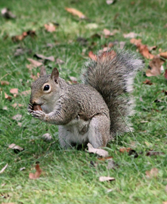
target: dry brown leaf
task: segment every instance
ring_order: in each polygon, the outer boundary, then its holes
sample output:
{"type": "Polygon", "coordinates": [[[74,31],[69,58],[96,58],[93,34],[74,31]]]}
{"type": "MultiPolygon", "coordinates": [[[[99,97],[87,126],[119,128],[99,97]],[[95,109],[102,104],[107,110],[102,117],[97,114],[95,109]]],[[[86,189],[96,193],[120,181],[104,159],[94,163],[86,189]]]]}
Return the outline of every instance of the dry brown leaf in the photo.
{"type": "Polygon", "coordinates": [[[140,54],[142,54],[145,58],[149,59],[153,59],[155,56],[149,52],[149,50],[147,46],[148,45],[138,44],[136,45],[139,50],[140,54]]]}
{"type": "Polygon", "coordinates": [[[101,182],[108,181],[112,181],[116,179],[112,177],[108,177],[102,176],[100,178],[99,176],[99,181],[101,182]]]}
{"type": "Polygon", "coordinates": [[[10,88],[10,93],[14,95],[14,98],[17,94],[18,96],[18,88],[12,88],[11,90],[10,88]]]}
{"type": "Polygon", "coordinates": [[[161,74],[161,69],[162,61],[161,61],[159,56],[155,56],[149,63],[149,65],[151,68],[152,69],[148,69],[146,72],[146,76],[150,77],[151,76],[156,76],[161,74]]]}
{"type": "Polygon", "coordinates": [[[35,37],[36,35],[35,31],[31,30],[27,30],[29,31],[25,31],[20,35],[12,36],[12,40],[13,42],[17,42],[22,41],[25,37],[30,36],[31,37],[35,37]]]}
{"type": "Polygon", "coordinates": [[[159,172],[160,171],[156,168],[153,168],[149,171],[144,172],[146,173],[146,177],[149,178],[157,177],[157,176],[159,172]]]}
{"type": "Polygon", "coordinates": [[[3,8],[1,11],[2,16],[7,19],[12,19],[17,17],[10,11],[11,10],[7,8],[3,8]]]}
{"type": "Polygon", "coordinates": [[[97,61],[97,55],[95,55],[91,50],[88,55],[89,55],[89,56],[93,61],[97,61]]]}
{"type": "Polygon", "coordinates": [[[55,32],[56,31],[56,27],[58,27],[52,23],[49,23],[44,25],[45,29],[49,32],[55,32]]]}
{"type": "Polygon", "coordinates": [[[75,15],[82,19],[85,19],[86,17],[83,13],[76,9],[72,8],[67,8],[66,6],[65,10],[73,15],[75,15]]]}
{"type": "Polygon", "coordinates": [[[35,179],[39,178],[42,172],[42,170],[40,168],[39,164],[35,164],[37,165],[35,166],[36,172],[34,173],[29,173],[29,178],[31,179],[35,179]]]}
{"type": "Polygon", "coordinates": [[[160,56],[166,59],[167,59],[167,52],[163,52],[159,54],[160,56]]]}
{"type": "Polygon", "coordinates": [[[114,34],[118,31],[115,31],[111,32],[110,30],[106,29],[104,29],[103,32],[105,36],[105,37],[114,36],[114,34]]]}
{"type": "Polygon", "coordinates": [[[13,98],[6,93],[4,93],[5,95],[5,99],[8,99],[10,102],[12,99],[13,98]]]}
{"type": "Polygon", "coordinates": [[[31,90],[27,90],[20,93],[20,95],[22,95],[26,96],[30,94],[31,92],[31,90]]]}
{"type": "Polygon", "coordinates": [[[45,60],[52,61],[52,62],[55,61],[54,56],[51,56],[47,57],[41,54],[34,54],[34,58],[35,56],[36,58],[45,60]]]}
{"type": "Polygon", "coordinates": [[[11,149],[18,150],[19,151],[23,151],[25,149],[13,143],[9,145],[8,148],[11,149]]]}
{"type": "Polygon", "coordinates": [[[24,107],[24,105],[22,104],[15,103],[11,106],[14,108],[20,107],[24,107]]]}
{"type": "Polygon", "coordinates": [[[1,83],[0,81],[1,85],[7,85],[11,84],[7,81],[1,81],[1,83]]]}
{"type": "Polygon", "coordinates": [[[51,134],[47,133],[45,133],[42,137],[43,140],[47,142],[47,141],[51,141],[52,139],[52,138],[51,134]]]}
{"type": "Polygon", "coordinates": [[[36,77],[35,75],[31,74],[31,78],[35,81],[36,80],[40,77],[40,72],[39,74],[38,72],[36,77]]]}
{"type": "Polygon", "coordinates": [[[122,148],[121,149],[120,147],[119,152],[124,153],[124,152],[128,152],[133,149],[130,148],[126,148],[124,147],[122,148]]]}
{"type": "Polygon", "coordinates": [[[63,64],[66,63],[62,60],[58,58],[56,60],[56,64],[63,64]]]}
{"type": "Polygon", "coordinates": [[[111,156],[107,156],[109,157],[98,158],[98,160],[103,161],[114,158],[111,156]]]}
{"type": "Polygon", "coordinates": [[[7,163],[0,171],[0,174],[4,172],[8,165],[7,163]]]}
{"type": "Polygon", "coordinates": [[[136,45],[141,44],[141,39],[137,39],[133,38],[130,40],[130,43],[136,45]]]}
{"type": "Polygon", "coordinates": [[[33,67],[38,67],[42,65],[42,63],[30,58],[27,58],[28,61],[33,65],[35,66],[33,67]]]}
{"type": "Polygon", "coordinates": [[[143,83],[143,84],[152,85],[153,84],[150,80],[146,79],[143,83]]]}
{"type": "Polygon", "coordinates": [[[107,157],[108,156],[108,152],[105,150],[101,149],[97,149],[93,147],[90,143],[87,144],[88,148],[88,152],[91,153],[93,153],[103,157],[107,157]]]}

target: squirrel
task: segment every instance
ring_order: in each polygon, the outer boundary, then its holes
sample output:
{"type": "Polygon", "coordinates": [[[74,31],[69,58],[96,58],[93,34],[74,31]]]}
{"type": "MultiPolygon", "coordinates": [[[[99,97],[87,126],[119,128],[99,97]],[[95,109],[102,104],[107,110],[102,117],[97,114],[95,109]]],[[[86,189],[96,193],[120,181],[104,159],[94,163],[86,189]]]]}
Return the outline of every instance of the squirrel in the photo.
{"type": "Polygon", "coordinates": [[[83,76],[83,84],[69,84],[59,76],[59,72],[57,68],[53,68],[51,75],[47,75],[44,67],[41,68],[40,74],[40,78],[33,82],[31,86],[31,90],[30,103],[27,109],[32,116],[41,120],[42,121],[57,125],[59,130],[59,141],[62,148],[69,148],[75,145],[84,145],[90,142],[94,148],[104,147],[110,141],[118,134],[121,134],[129,131],[129,126],[125,121],[126,118],[131,115],[133,104],[131,93],[133,89],[133,82],[137,71],[143,67],[143,63],[141,59],[136,58],[133,54],[126,51],[116,51],[113,50],[105,52],[96,55],[91,52],[89,53],[90,61],[83,76]]]}

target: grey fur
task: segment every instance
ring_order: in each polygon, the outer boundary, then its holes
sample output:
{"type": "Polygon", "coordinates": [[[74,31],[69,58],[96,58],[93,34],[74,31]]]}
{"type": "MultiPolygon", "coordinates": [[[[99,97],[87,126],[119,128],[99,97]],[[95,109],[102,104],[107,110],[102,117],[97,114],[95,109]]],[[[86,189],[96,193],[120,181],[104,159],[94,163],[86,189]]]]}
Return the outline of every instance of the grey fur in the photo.
{"type": "MultiPolygon", "coordinates": [[[[84,79],[84,84],[68,85],[62,78],[58,77],[58,71],[55,67],[51,75],[43,75],[32,84],[32,89],[30,103],[28,110],[33,116],[43,121],[51,123],[59,126],[59,140],[62,147],[66,148],[70,147],[74,144],[84,144],[89,142],[96,148],[102,146],[106,146],[107,142],[116,134],[128,131],[127,125],[123,119],[130,115],[131,110],[130,109],[132,101],[129,95],[132,89],[133,80],[137,71],[142,67],[142,61],[136,58],[125,51],[124,53],[118,53],[114,58],[110,53],[102,58],[100,54],[96,60],[89,63],[84,79]],[[33,104],[38,104],[42,106],[42,111],[38,110],[33,110],[33,104]],[[44,90],[45,84],[50,87],[48,90],[44,90]]],[[[45,73],[44,69],[42,73],[45,73]]]]}

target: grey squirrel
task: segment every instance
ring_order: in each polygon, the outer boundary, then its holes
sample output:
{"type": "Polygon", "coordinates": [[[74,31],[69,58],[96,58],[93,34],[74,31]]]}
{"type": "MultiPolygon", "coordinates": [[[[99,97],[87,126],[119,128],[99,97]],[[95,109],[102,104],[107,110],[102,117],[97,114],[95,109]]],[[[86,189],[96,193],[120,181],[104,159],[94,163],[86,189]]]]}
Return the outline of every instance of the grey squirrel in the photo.
{"type": "Polygon", "coordinates": [[[30,102],[28,109],[32,116],[41,120],[42,121],[58,125],[59,131],[59,139],[61,147],[68,148],[74,145],[87,144],[88,142],[92,144],[94,148],[104,147],[116,134],[120,134],[129,131],[129,128],[124,120],[130,115],[133,104],[131,93],[133,89],[133,81],[137,71],[143,67],[142,59],[137,59],[134,55],[127,52],[128,51],[116,52],[112,50],[96,55],[92,53],[89,54],[91,60],[87,67],[85,74],[83,76],[84,80],[84,84],[78,84],[70,85],[63,79],[59,77],[59,73],[57,68],[53,68],[51,75],[47,75],[44,68],[41,69],[40,77],[32,84],[30,102]]]}

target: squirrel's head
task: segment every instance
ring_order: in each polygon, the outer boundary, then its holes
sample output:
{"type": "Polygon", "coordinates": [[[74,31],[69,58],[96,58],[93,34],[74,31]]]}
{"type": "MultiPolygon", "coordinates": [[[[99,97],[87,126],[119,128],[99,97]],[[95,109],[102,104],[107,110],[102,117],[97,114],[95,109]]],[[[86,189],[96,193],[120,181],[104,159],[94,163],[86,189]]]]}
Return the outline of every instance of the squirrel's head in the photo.
{"type": "Polygon", "coordinates": [[[44,67],[41,67],[40,74],[40,78],[33,82],[31,86],[31,92],[30,103],[33,105],[40,105],[43,111],[47,113],[51,112],[52,110],[55,106],[55,104],[58,99],[60,94],[59,89],[60,91],[59,80],[59,73],[57,68],[54,68],[52,71],[51,75],[47,75],[44,67]]]}

